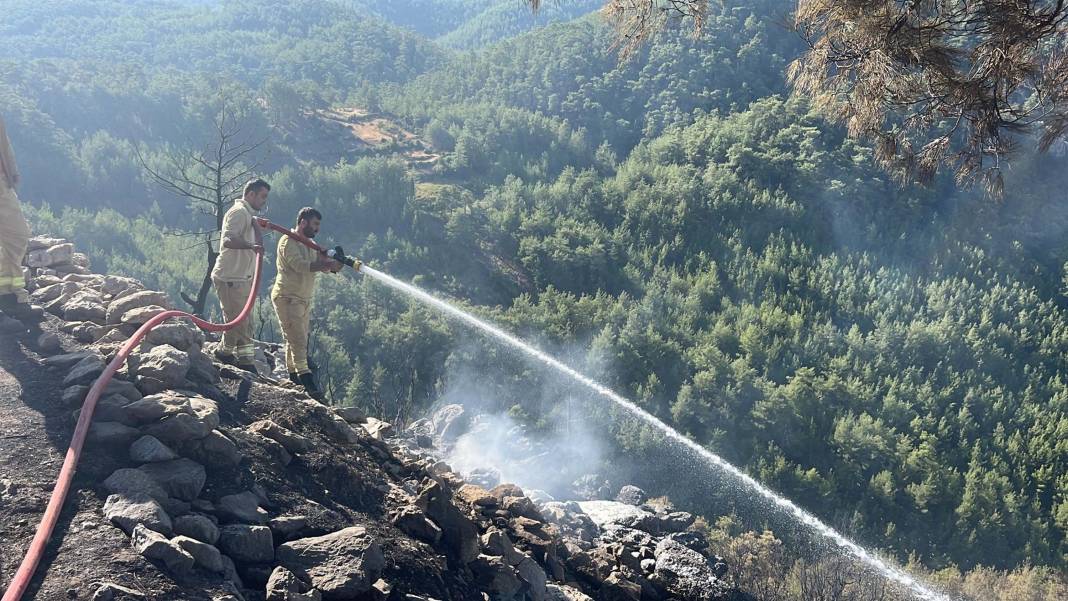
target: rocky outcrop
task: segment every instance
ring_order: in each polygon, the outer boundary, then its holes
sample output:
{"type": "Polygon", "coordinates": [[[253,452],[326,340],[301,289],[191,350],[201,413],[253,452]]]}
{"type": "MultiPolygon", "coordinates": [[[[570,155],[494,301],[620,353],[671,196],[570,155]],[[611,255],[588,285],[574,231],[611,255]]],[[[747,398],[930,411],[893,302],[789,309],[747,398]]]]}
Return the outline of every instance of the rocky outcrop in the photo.
{"type": "MultiPolygon", "coordinates": [[[[329,408],[276,379],[257,378],[212,361],[212,338],[186,322],[166,322],[148,335],[108,386],[97,405],[89,435],[90,449],[103,449],[108,467],[98,479],[103,515],[140,555],[178,584],[214,582],[232,599],[325,600],[334,599],[496,601],[587,601],[593,599],[707,601],[726,597],[726,565],[708,553],[691,515],[661,503],[654,506],[642,490],[627,486],[614,497],[597,478],[587,481],[596,499],[555,500],[547,494],[504,483],[492,472],[457,474],[439,454],[465,436],[477,435],[480,419],[451,404],[401,430],[356,408],[329,408]]],[[[167,296],[126,277],[90,275],[67,241],[41,239],[33,248],[33,298],[50,312],[48,328],[64,345],[42,362],[64,385],[59,403],[71,410],[78,408],[116,350],[142,324],[172,306],[167,296]]],[[[262,364],[279,366],[274,347],[260,343],[257,356],[262,364]]],[[[116,587],[100,594],[126,594],[116,587]]]]}

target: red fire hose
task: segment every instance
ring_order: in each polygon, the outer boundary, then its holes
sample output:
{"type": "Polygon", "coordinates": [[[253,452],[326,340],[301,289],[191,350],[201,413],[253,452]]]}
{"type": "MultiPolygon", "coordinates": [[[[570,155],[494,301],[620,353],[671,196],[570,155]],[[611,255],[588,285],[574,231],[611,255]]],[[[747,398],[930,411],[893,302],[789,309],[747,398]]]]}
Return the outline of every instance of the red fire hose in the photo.
{"type": "MultiPolygon", "coordinates": [[[[25,557],[1,601],[19,601],[27,588],[53,532],[57,520],[70,488],[97,402],[114,375],[135,348],[154,327],[171,318],[187,318],[204,331],[223,332],[231,329],[249,316],[254,305],[261,277],[263,250],[256,252],[257,256],[251,293],[241,313],[232,321],[222,324],[211,323],[183,311],[171,310],[160,313],[141,326],[112,359],[90,389],[85,400],[64,462],[48,505],[25,557]]],[[[306,237],[261,218],[256,218],[261,227],[282,233],[321,253],[326,253],[324,249],[306,237]]]]}

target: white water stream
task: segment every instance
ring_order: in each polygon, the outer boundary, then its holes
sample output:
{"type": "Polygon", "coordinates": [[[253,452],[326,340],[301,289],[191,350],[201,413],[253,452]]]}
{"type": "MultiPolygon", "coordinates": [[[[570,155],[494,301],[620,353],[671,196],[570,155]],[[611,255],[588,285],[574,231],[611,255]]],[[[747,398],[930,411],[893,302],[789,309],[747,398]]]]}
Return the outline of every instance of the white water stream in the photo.
{"type": "Polygon", "coordinates": [[[686,447],[710,463],[725,471],[817,533],[888,579],[907,588],[917,597],[926,601],[952,601],[949,597],[933,590],[899,568],[888,563],[850,540],[797,505],[766,487],[719,456],[681,434],[659,419],[613,391],[518,338],[420,289],[374,269],[364,266],[361,272],[394,289],[402,292],[509,345],[542,363],[562,372],[618,405],[658,430],[671,440],[686,447]]]}

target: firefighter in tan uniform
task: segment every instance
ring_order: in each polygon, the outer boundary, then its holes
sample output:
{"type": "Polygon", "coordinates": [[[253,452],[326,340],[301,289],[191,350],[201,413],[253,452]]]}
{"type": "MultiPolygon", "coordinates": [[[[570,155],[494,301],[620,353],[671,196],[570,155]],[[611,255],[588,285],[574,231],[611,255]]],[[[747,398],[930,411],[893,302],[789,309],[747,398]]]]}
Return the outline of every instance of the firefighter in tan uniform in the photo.
{"type": "MultiPolygon", "coordinates": [[[[230,322],[238,316],[244,307],[251,292],[256,262],[256,253],[263,250],[263,240],[261,228],[254,217],[254,212],[264,209],[271,186],[262,179],[248,181],[244,188],[242,198],[236,199],[224,217],[221,238],[221,249],[212,272],[212,280],[221,304],[225,321],[230,322]]],[[[252,318],[248,316],[234,328],[224,333],[221,347],[215,351],[215,357],[223,362],[251,372],[256,373],[252,332],[252,318]]]]}
{"type": "Polygon", "coordinates": [[[0,117],[0,311],[9,318],[25,322],[29,321],[36,322],[43,314],[39,308],[30,305],[22,265],[30,235],[30,228],[22,212],[16,189],[20,182],[20,175],[16,166],[14,154],[2,117],[0,117]]]}
{"type": "MultiPolygon", "coordinates": [[[[308,342],[311,308],[315,285],[316,274],[320,272],[336,273],[342,269],[342,263],[321,255],[316,251],[283,234],[279,241],[276,254],[277,274],[271,295],[286,345],[286,363],[291,381],[301,384],[312,398],[321,399],[322,395],[315,383],[308,364],[308,342]]],[[[292,230],[310,239],[318,233],[322,217],[317,209],[306,207],[299,211],[296,227],[292,230]]]]}

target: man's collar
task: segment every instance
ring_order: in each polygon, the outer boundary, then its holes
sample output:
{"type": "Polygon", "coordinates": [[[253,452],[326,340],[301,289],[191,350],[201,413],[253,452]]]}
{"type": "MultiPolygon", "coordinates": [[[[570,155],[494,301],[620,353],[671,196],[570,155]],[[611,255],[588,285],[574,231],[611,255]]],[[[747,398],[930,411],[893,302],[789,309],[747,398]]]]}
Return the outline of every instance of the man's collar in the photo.
{"type": "Polygon", "coordinates": [[[243,198],[236,198],[234,202],[241,205],[251,213],[255,213],[255,209],[243,198]]]}

